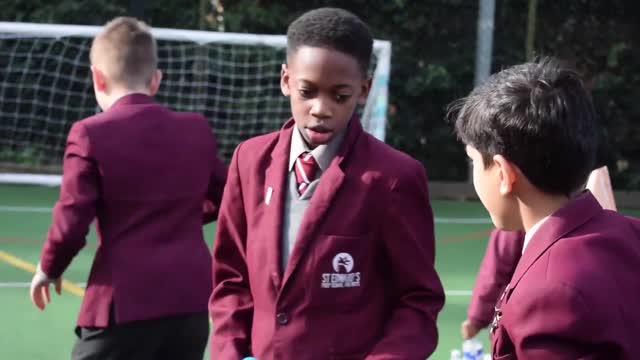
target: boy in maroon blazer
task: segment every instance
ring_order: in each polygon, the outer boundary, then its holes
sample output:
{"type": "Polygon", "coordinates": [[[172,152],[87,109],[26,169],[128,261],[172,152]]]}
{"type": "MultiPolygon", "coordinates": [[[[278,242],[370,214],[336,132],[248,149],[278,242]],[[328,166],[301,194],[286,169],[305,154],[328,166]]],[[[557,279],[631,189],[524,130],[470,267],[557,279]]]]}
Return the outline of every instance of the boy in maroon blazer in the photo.
{"type": "Polygon", "coordinates": [[[202,220],[215,218],[226,176],[226,168],[217,157],[216,143],[206,119],[200,114],[174,112],[154,102],[152,98],[160,86],[161,73],[157,68],[156,43],[146,25],[132,18],[116,18],[94,39],[90,54],[92,77],[97,102],[104,112],[75,123],[69,132],[64,157],[60,198],[53,210],[53,218],[31,288],[31,299],[42,310],[49,301],[49,284],[54,283],[59,294],[62,273],[83,246],[91,222],[96,219],[98,245],[77,323],[78,340],[73,350],[73,359],[202,359],[208,336],[207,302],[211,289],[211,257],[203,237],[202,220]]]}
{"type": "Polygon", "coordinates": [[[452,108],[457,134],[466,145],[467,154],[473,161],[474,186],[497,228],[525,231],[524,250],[513,275],[498,302],[491,327],[493,358],[498,359],[637,359],[634,337],[640,330],[640,277],[636,276],[640,265],[640,221],[603,208],[588,190],[571,197],[585,182],[594,162],[596,142],[595,112],[578,74],[552,59],[544,58],[536,62],[515,66],[492,76],[452,108]]]}
{"type": "MultiPolygon", "coordinates": [[[[499,298],[512,276],[523,251],[524,233],[494,229],[491,233],[484,256],[479,269],[467,313],[467,319],[461,324],[461,334],[464,339],[468,339],[476,335],[481,329],[486,327],[490,324],[494,314],[494,309],[499,298]]],[[[586,186],[598,201],[604,209],[616,211],[616,207],[610,182],[607,166],[603,166],[591,171],[586,186]]]]}
{"type": "Polygon", "coordinates": [[[373,41],[367,26],[353,14],[340,9],[322,8],[305,13],[288,27],[287,63],[282,66],[281,85],[283,93],[290,98],[293,117],[279,131],[251,139],[239,145],[234,153],[221,206],[214,249],[213,275],[214,287],[209,306],[214,328],[210,341],[211,359],[237,359],[252,355],[261,360],[286,359],[409,359],[422,360],[432,353],[437,343],[436,317],[444,303],[443,289],[434,268],[434,232],[425,171],[417,161],[381,142],[363,131],[355,112],[357,104],[366,101],[371,82],[367,74],[373,41]]]}

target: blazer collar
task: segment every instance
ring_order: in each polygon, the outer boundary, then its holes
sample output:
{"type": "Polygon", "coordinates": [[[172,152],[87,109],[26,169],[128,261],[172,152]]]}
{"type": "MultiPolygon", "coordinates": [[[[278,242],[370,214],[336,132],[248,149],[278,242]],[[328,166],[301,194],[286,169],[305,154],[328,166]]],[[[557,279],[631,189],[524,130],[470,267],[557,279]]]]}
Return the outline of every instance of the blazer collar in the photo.
{"type": "Polygon", "coordinates": [[[591,219],[601,212],[602,208],[594,196],[587,189],[585,191],[572,200],[566,205],[549,216],[547,219],[534,234],[526,248],[516,268],[509,287],[514,288],[534,262],[540,257],[554,244],[566,235],[591,219]]]}

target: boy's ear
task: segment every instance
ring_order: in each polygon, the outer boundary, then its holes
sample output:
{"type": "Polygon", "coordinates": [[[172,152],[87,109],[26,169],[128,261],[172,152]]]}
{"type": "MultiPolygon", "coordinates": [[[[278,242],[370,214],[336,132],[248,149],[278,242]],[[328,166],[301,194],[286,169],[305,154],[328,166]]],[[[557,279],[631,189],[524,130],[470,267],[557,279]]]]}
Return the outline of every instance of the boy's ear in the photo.
{"type": "Polygon", "coordinates": [[[155,96],[159,89],[162,78],[162,74],[161,70],[156,70],[152,76],[151,81],[149,87],[150,94],[151,96],[155,96]]]}
{"type": "Polygon", "coordinates": [[[105,75],[100,69],[93,65],[91,65],[92,79],[95,89],[100,92],[105,92],[106,90],[106,79],[105,75]]]}
{"type": "Polygon", "coordinates": [[[495,155],[493,159],[499,173],[500,181],[500,185],[499,190],[501,195],[507,195],[512,193],[514,185],[517,180],[518,174],[518,170],[516,165],[511,162],[501,155],[495,155]]]}
{"type": "Polygon", "coordinates": [[[289,76],[287,64],[282,64],[281,71],[281,79],[280,83],[281,87],[281,90],[284,96],[290,96],[291,90],[290,92],[289,83],[289,76]]]}
{"type": "Polygon", "coordinates": [[[372,86],[372,79],[373,78],[369,77],[362,81],[361,90],[362,90],[359,98],[358,99],[358,104],[361,105],[365,105],[370,91],[372,86]]]}

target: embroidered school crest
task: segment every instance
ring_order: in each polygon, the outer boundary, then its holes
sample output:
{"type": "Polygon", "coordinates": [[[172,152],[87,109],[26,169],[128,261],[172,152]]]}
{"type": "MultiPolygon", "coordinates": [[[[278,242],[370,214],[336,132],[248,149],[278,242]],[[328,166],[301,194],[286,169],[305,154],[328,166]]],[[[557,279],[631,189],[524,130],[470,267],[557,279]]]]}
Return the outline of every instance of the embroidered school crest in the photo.
{"type": "Polygon", "coordinates": [[[360,272],[351,272],[354,268],[355,264],[354,258],[348,253],[342,252],[335,255],[331,263],[334,273],[323,273],[321,287],[324,288],[341,288],[358,287],[360,286],[361,276],[360,272]]]}

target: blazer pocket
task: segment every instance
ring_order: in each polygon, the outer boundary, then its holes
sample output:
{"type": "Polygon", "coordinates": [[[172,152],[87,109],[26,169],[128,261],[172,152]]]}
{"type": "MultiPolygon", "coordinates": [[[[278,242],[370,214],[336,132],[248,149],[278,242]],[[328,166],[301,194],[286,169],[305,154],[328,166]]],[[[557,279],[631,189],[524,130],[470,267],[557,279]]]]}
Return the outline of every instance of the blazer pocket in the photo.
{"type": "Polygon", "coordinates": [[[312,305],[325,306],[329,303],[334,310],[348,310],[354,307],[361,306],[366,303],[366,292],[375,277],[374,266],[377,253],[371,235],[355,236],[320,235],[314,245],[312,260],[310,264],[309,273],[313,274],[311,286],[312,305]]]}

